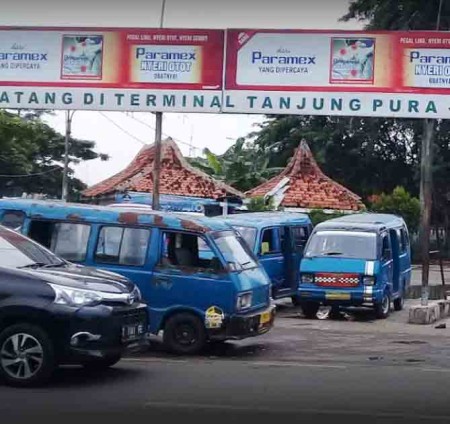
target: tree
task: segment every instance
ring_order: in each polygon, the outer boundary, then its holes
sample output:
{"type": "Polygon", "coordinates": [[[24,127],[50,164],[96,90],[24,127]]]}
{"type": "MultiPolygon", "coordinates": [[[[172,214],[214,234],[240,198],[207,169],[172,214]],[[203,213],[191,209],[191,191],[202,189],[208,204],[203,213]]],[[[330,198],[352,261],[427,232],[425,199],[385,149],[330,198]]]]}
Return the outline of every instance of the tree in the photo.
{"type": "MultiPolygon", "coordinates": [[[[437,29],[446,31],[450,30],[450,2],[437,0],[353,0],[350,5],[348,13],[341,20],[348,21],[354,19],[365,22],[368,29],[407,30],[433,30],[437,29]]],[[[447,182],[450,177],[448,162],[450,154],[450,147],[448,133],[450,126],[447,121],[437,121],[433,148],[435,160],[433,171],[433,202],[434,206],[433,215],[434,220],[445,224],[447,239],[447,248],[450,247],[450,239],[448,235],[450,231],[449,207],[450,193],[447,182]]],[[[417,137],[414,141],[418,142],[421,138],[417,137]]],[[[423,239],[421,243],[427,243],[423,239]]]]}
{"type": "MultiPolygon", "coordinates": [[[[354,19],[364,22],[367,29],[382,30],[435,30],[440,3],[440,0],[353,0],[350,4],[348,13],[342,17],[342,21],[348,21],[354,19]]],[[[450,27],[450,2],[444,0],[442,4],[441,17],[439,29],[447,31],[450,27]]]]}
{"type": "MultiPolygon", "coordinates": [[[[28,114],[24,115],[0,110],[0,195],[19,196],[24,192],[29,193],[42,193],[52,197],[59,197],[61,194],[64,148],[65,141],[64,137],[42,121],[39,116],[28,114]]],[[[70,162],[72,163],[99,158],[107,160],[108,156],[94,152],[95,143],[91,141],[72,139],[70,141],[70,162]]],[[[81,181],[73,177],[73,169],[69,170],[69,186],[72,197],[76,196],[86,186],[81,181]]]]}
{"type": "Polygon", "coordinates": [[[268,167],[269,160],[263,149],[258,149],[250,142],[244,138],[239,138],[234,145],[227,150],[223,155],[216,155],[206,148],[204,151],[205,158],[198,158],[190,159],[190,163],[207,173],[216,179],[224,181],[228,184],[239,190],[244,192],[256,186],[281,171],[281,168],[268,167]]]}
{"type": "Polygon", "coordinates": [[[274,208],[273,199],[269,199],[267,200],[263,197],[258,196],[256,197],[251,197],[247,205],[248,210],[252,212],[257,212],[272,211],[276,208],[274,208]]]}
{"type": "Polygon", "coordinates": [[[397,185],[402,185],[415,194],[419,190],[415,170],[418,163],[416,145],[410,141],[416,135],[411,129],[411,121],[379,118],[310,116],[270,116],[251,137],[255,139],[254,143],[260,150],[266,152],[269,167],[284,167],[292,156],[302,139],[307,140],[318,163],[327,175],[365,198],[374,193],[393,190],[397,185]]]}
{"type": "Polygon", "coordinates": [[[371,210],[375,212],[396,214],[403,217],[410,231],[416,233],[418,229],[420,216],[420,203],[418,199],[412,196],[402,187],[396,187],[391,194],[386,194],[382,193],[381,195],[376,197],[371,205],[371,210]]]}

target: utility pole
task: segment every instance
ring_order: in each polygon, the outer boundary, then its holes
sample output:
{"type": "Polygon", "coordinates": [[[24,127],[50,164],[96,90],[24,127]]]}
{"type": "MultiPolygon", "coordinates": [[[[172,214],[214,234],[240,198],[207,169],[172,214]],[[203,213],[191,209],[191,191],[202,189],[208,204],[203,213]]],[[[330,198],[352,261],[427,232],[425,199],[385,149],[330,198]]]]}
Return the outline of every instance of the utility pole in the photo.
{"type": "MultiPolygon", "coordinates": [[[[420,185],[420,195],[421,219],[419,233],[419,243],[421,247],[422,273],[422,279],[421,302],[422,306],[427,306],[429,298],[429,273],[430,251],[430,236],[432,201],[432,176],[433,154],[433,149],[435,126],[436,121],[432,119],[425,119],[423,122],[423,128],[421,148],[421,161],[420,174],[421,178],[420,185]]],[[[440,0],[436,24],[436,31],[439,31],[443,4],[443,0],[440,0]]]]}
{"type": "Polygon", "coordinates": [[[68,180],[69,158],[69,146],[70,142],[72,121],[75,111],[66,110],[65,133],[65,142],[64,165],[62,186],[62,195],[61,197],[63,201],[67,201],[68,197],[68,180]]]}
{"type": "Polygon", "coordinates": [[[432,206],[432,175],[433,153],[433,146],[435,123],[434,119],[425,119],[423,125],[423,131],[421,149],[420,196],[421,214],[421,218],[419,236],[419,243],[421,247],[422,271],[422,286],[421,303],[424,307],[428,304],[429,294],[429,277],[430,225],[432,206]]]}
{"type": "MultiPolygon", "coordinates": [[[[152,205],[152,210],[160,210],[160,179],[161,157],[162,128],[163,112],[156,112],[155,117],[155,152],[153,170],[153,182],[152,205]]],[[[160,20],[160,28],[163,28],[164,23],[165,7],[166,0],[162,0],[160,20]]]]}

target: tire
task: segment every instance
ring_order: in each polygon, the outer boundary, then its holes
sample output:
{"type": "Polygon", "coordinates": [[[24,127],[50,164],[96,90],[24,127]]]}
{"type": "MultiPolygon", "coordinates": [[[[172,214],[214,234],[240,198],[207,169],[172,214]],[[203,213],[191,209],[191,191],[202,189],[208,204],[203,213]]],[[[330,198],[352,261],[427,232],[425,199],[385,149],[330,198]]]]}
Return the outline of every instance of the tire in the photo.
{"type": "Polygon", "coordinates": [[[390,313],[391,309],[391,300],[389,295],[386,291],[383,296],[383,299],[381,303],[375,305],[375,310],[376,318],[379,319],[384,319],[388,317],[390,313]]]}
{"type": "Polygon", "coordinates": [[[332,306],[330,311],[329,318],[329,319],[334,320],[338,320],[342,318],[341,310],[339,306],[332,306]]]}
{"type": "Polygon", "coordinates": [[[85,362],[82,364],[85,369],[89,371],[96,372],[100,372],[105,370],[113,366],[118,363],[121,359],[121,354],[116,354],[118,355],[114,355],[108,356],[104,358],[98,359],[94,359],[90,361],[85,362]]]}
{"type": "Polygon", "coordinates": [[[301,305],[303,313],[307,319],[315,319],[320,306],[320,304],[311,302],[306,302],[301,305]]]}
{"type": "Polygon", "coordinates": [[[316,314],[317,319],[322,320],[326,319],[337,320],[341,318],[341,315],[339,306],[330,306],[326,307],[319,307],[319,309],[317,313],[316,314]]]}
{"type": "Polygon", "coordinates": [[[48,381],[52,375],[57,365],[54,352],[54,346],[47,333],[41,328],[37,326],[23,323],[10,326],[1,332],[0,337],[0,376],[7,384],[18,387],[32,387],[42,385],[48,381]]]}
{"type": "Polygon", "coordinates": [[[394,306],[394,310],[397,311],[401,311],[404,307],[404,299],[403,295],[394,300],[393,304],[394,306]]]}
{"type": "Polygon", "coordinates": [[[175,354],[184,355],[193,355],[198,353],[205,347],[206,341],[206,332],[202,321],[194,315],[189,313],[179,313],[169,318],[164,327],[164,343],[167,349],[175,354]]]}

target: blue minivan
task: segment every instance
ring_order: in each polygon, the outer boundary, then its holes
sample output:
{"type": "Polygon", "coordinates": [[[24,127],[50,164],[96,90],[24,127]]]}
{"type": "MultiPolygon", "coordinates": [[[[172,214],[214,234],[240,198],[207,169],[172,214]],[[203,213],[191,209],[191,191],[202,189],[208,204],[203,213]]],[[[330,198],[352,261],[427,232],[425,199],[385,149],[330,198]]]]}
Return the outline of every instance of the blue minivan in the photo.
{"type": "Polygon", "coordinates": [[[184,354],[192,354],[202,349],[208,340],[240,339],[265,333],[273,326],[275,308],[271,301],[269,278],[239,234],[227,224],[204,217],[197,217],[132,208],[113,208],[45,201],[21,200],[0,200],[0,223],[23,233],[70,262],[94,267],[121,274],[131,279],[139,288],[144,299],[149,303],[150,331],[156,334],[163,330],[164,342],[171,351],[184,354]]]}
{"type": "Polygon", "coordinates": [[[239,232],[264,268],[272,283],[272,298],[277,299],[291,297],[295,304],[297,300],[297,291],[299,279],[299,268],[304,248],[313,228],[311,220],[307,214],[292,212],[255,212],[230,215],[223,217],[212,218],[216,220],[223,220],[228,223],[239,232]]]}
{"type": "Polygon", "coordinates": [[[403,219],[398,216],[387,214],[363,213],[332,219],[316,226],[306,246],[300,269],[300,283],[298,289],[298,299],[307,317],[315,317],[320,305],[331,306],[336,311],[339,307],[362,306],[373,308],[378,318],[385,318],[389,315],[392,301],[395,310],[402,310],[404,303],[405,295],[411,279],[411,258],[409,237],[407,227],[403,219]]]}

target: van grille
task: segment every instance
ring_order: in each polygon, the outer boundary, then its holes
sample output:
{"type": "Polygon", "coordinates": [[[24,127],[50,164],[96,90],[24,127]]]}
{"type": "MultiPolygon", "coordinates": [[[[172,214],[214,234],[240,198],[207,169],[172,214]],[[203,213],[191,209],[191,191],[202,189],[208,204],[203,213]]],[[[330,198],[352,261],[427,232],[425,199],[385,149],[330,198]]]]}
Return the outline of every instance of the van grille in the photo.
{"type": "Polygon", "coordinates": [[[270,286],[263,286],[255,288],[254,288],[252,292],[252,308],[256,308],[260,307],[265,306],[269,303],[270,295],[270,286]]]}
{"type": "Polygon", "coordinates": [[[316,285],[320,286],[331,287],[353,287],[358,286],[360,280],[358,274],[338,273],[318,273],[315,277],[315,281],[316,285]]]}

